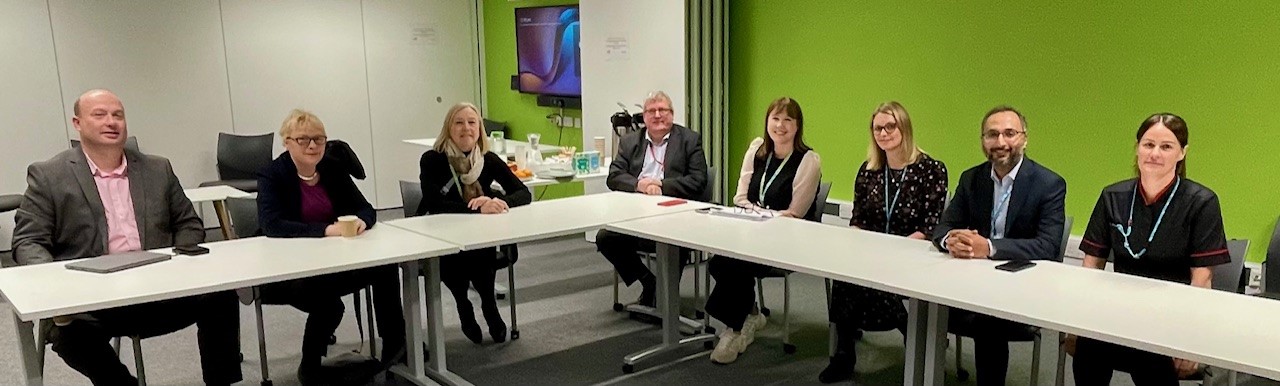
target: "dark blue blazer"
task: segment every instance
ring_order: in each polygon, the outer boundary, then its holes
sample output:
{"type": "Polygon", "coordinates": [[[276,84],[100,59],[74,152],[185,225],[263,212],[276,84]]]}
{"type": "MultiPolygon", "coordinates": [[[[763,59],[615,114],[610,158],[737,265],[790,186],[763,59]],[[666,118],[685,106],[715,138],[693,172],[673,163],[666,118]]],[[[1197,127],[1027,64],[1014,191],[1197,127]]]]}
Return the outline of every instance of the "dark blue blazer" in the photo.
{"type": "Polygon", "coordinates": [[[301,190],[296,168],[288,152],[284,152],[258,173],[258,213],[261,232],[269,237],[323,237],[326,227],[336,221],[338,216],[355,215],[361,218],[371,230],[376,222],[376,212],[357,187],[351,177],[346,166],[328,157],[324,158],[317,166],[317,170],[321,177],[319,184],[327,194],[333,206],[334,218],[324,223],[307,223],[301,221],[301,190]]]}
{"type": "MultiPolygon", "coordinates": [[[[1008,205],[1005,238],[991,241],[997,253],[989,259],[996,260],[1062,260],[1058,253],[1064,228],[1066,183],[1063,177],[1025,157],[1014,182],[1008,205]]],[[[988,239],[991,234],[991,214],[993,207],[994,183],[990,176],[992,163],[986,162],[962,173],[953,197],[932,237],[933,243],[939,250],[943,250],[942,239],[953,229],[972,229],[988,239]]]]}

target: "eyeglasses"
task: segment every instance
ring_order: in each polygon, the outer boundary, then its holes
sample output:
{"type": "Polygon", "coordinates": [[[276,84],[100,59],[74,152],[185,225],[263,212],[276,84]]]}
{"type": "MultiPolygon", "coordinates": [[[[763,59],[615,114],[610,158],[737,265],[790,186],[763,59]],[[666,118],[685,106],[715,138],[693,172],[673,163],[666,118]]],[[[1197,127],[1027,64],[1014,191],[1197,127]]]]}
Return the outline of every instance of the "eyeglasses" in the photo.
{"type": "Polygon", "coordinates": [[[650,109],[647,109],[643,111],[647,115],[667,115],[672,114],[673,110],[669,108],[654,108],[650,109]]]}
{"type": "Polygon", "coordinates": [[[1006,140],[1010,140],[1016,138],[1017,136],[1025,133],[1025,131],[1020,131],[1011,129],[1007,129],[1002,131],[991,130],[987,131],[982,134],[982,138],[987,141],[995,141],[999,137],[1003,136],[1006,140]]]}
{"type": "Polygon", "coordinates": [[[315,137],[291,137],[286,139],[293,141],[300,146],[305,147],[309,147],[313,143],[320,145],[324,145],[327,141],[327,137],[323,136],[317,136],[315,137]]]}
{"type": "Polygon", "coordinates": [[[873,126],[871,130],[873,135],[874,134],[881,132],[885,134],[890,134],[894,132],[898,129],[898,124],[895,122],[881,126],[873,126]]]}

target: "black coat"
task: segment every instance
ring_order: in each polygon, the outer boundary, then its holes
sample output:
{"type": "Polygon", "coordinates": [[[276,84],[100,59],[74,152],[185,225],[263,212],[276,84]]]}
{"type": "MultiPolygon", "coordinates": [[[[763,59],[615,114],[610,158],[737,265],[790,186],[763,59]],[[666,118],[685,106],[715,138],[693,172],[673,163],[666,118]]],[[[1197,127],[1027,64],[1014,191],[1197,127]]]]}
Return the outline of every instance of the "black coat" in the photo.
{"type": "Polygon", "coordinates": [[[306,223],[301,221],[301,189],[297,170],[288,152],[284,152],[259,172],[258,184],[259,188],[257,201],[260,229],[267,237],[324,237],[326,227],[335,222],[338,216],[355,215],[364,221],[368,229],[372,229],[376,221],[376,212],[357,187],[351,177],[347,166],[327,157],[321,160],[317,167],[320,178],[319,184],[327,194],[333,206],[334,218],[325,223],[306,223]]]}

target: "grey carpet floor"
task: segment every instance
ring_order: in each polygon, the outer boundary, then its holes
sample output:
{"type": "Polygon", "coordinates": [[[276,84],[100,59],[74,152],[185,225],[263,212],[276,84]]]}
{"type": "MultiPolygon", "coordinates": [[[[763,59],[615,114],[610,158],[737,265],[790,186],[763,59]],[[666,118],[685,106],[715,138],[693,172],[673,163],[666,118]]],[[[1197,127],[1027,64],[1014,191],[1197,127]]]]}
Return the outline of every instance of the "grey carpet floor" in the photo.
{"type": "MultiPolygon", "coordinates": [[[[594,250],[594,246],[578,236],[521,245],[521,259],[516,268],[518,317],[521,339],[495,345],[488,336],[481,346],[465,340],[458,327],[456,308],[450,295],[443,295],[449,369],[478,385],[649,385],[703,384],[768,385],[817,384],[817,374],[827,363],[827,328],[822,279],[804,275],[792,275],[791,337],[799,352],[786,355],[782,349],[782,282],[778,279],[765,280],[766,303],[776,311],[749,350],[730,366],[710,363],[707,352],[698,345],[639,365],[634,374],[622,374],[621,357],[660,342],[658,327],[638,322],[611,309],[613,277],[611,266],[594,250]]],[[[201,381],[194,326],[174,334],[143,341],[147,377],[150,385],[198,385],[201,381]]],[[[295,373],[305,315],[287,306],[264,306],[268,346],[267,359],[275,385],[297,385],[295,373]]],[[[903,380],[902,337],[898,332],[868,333],[859,344],[856,385],[901,385],[903,380]]],[[[0,317],[0,385],[23,384],[12,317],[0,317]]],[[[252,307],[241,307],[242,346],[246,348],[243,385],[257,384],[261,378],[252,307]]],[[[1053,367],[1036,382],[1030,381],[1031,343],[1014,343],[1011,350],[1009,385],[1052,385],[1053,367]]],[[[45,367],[46,385],[83,385],[89,383],[51,353],[45,367]]],[[[330,355],[359,350],[362,346],[348,296],[348,311],[330,355]]],[[[694,306],[692,269],[686,269],[681,291],[687,315],[694,306]]],[[[973,384],[955,380],[954,355],[948,351],[947,385],[973,384]]],[[[965,342],[962,360],[972,369],[972,342],[965,342]]],[[[1280,383],[1242,376],[1245,385],[1276,385],[1280,383]]],[[[633,300],[638,294],[637,288],[622,288],[623,303],[633,300]]],[[[130,345],[125,341],[122,359],[133,369],[130,345]]],[[[1132,385],[1128,377],[1118,373],[1114,385],[1132,385]]],[[[380,376],[376,384],[408,384],[400,380],[385,381],[380,376]]],[[[511,323],[504,300],[500,302],[506,322],[511,323]]],[[[506,283],[506,270],[498,272],[498,283],[506,283]]],[[[1047,348],[1044,360],[1052,365],[1054,356],[1047,348]]],[[[478,304],[478,298],[472,293],[472,302],[478,304]]]]}

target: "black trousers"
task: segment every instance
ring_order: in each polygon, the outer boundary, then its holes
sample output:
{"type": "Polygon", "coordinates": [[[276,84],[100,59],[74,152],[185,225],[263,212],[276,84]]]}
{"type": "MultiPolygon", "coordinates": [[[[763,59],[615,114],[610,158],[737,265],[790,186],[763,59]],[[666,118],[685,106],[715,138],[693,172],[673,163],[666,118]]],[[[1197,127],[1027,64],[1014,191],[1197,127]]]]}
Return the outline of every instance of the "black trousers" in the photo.
{"type": "Polygon", "coordinates": [[[308,314],[303,336],[302,349],[302,365],[319,365],[321,357],[327,355],[328,341],[340,324],[345,308],[341,297],[358,291],[372,285],[377,326],[383,341],[383,356],[392,355],[405,347],[405,324],[400,293],[400,285],[397,265],[388,265],[269,284],[261,288],[261,299],[264,304],[278,304],[289,305],[308,314]]]}
{"type": "MultiPolygon", "coordinates": [[[[482,307],[486,312],[493,313],[497,311],[495,292],[495,276],[497,269],[497,251],[493,248],[465,251],[440,258],[441,274],[441,280],[449,289],[458,305],[459,316],[466,321],[474,320],[474,315],[470,301],[467,296],[469,288],[473,287],[480,296],[482,307]]],[[[487,318],[496,315],[485,314],[487,318]]]]}
{"type": "Polygon", "coordinates": [[[638,253],[654,252],[657,248],[654,241],[601,229],[596,236],[596,245],[599,252],[609,261],[613,264],[623,282],[629,286],[638,280],[652,274],[650,270],[645,265],[638,253]]]}
{"type": "Polygon", "coordinates": [[[1136,386],[1178,386],[1178,376],[1171,357],[1152,353],[1132,348],[1087,338],[1079,337],[1077,341],[1077,349],[1073,361],[1073,374],[1077,385],[1086,386],[1109,385],[1115,369],[1129,373],[1136,386]]]}
{"type": "Polygon", "coordinates": [[[953,308],[949,312],[949,331],[972,338],[975,346],[975,381],[978,386],[1004,386],[1007,375],[1009,356],[1009,342],[1025,340],[1029,327],[1023,324],[971,311],[953,308]]]}
{"type": "Polygon", "coordinates": [[[95,311],[87,313],[97,321],[76,320],[65,326],[56,326],[50,329],[49,338],[54,350],[69,366],[89,378],[94,385],[121,385],[136,384],[137,380],[122,363],[109,343],[110,338],[125,336],[155,337],[178,331],[194,324],[198,327],[197,335],[203,379],[208,384],[230,384],[242,380],[239,358],[239,317],[237,296],[232,290],[189,297],[95,311]]]}
{"type": "Polygon", "coordinates": [[[710,274],[715,280],[715,285],[708,297],[706,308],[708,314],[724,323],[727,327],[740,332],[746,319],[756,304],[756,278],[763,277],[772,271],[772,267],[751,262],[725,257],[715,257],[710,260],[708,269],[710,274]]]}

